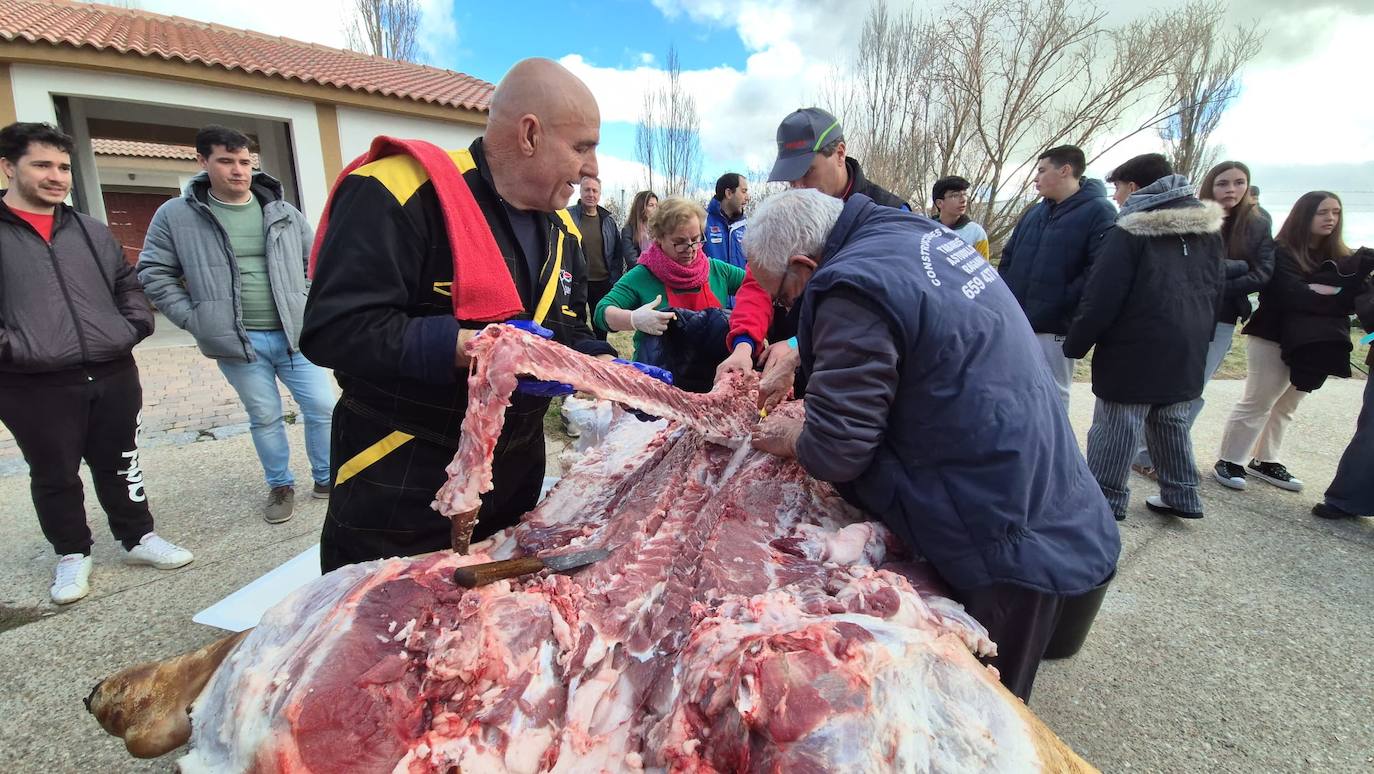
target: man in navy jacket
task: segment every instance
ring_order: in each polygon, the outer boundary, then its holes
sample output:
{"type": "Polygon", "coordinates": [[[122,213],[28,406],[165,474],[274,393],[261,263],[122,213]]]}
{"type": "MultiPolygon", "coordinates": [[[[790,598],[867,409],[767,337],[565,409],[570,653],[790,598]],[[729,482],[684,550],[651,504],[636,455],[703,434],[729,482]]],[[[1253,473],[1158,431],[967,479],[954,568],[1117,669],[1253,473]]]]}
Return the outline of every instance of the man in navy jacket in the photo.
{"type": "Polygon", "coordinates": [[[1101,586],[1114,572],[1121,542],[1115,521],[1082,456],[1024,315],[998,276],[977,251],[928,218],[879,205],[859,194],[843,202],[815,191],[795,190],[774,196],[754,214],[744,243],[754,277],[781,304],[799,307],[798,350],[808,383],[804,421],[776,411],[761,424],[754,441],[756,448],[797,459],[814,477],[834,483],[844,498],[884,522],[910,550],[926,558],[999,646],[993,662],[1009,690],[1026,699],[1065,599],[1101,586]]]}
{"type": "Polygon", "coordinates": [[[1002,249],[998,269],[1002,279],[1015,296],[1030,323],[1067,412],[1075,362],[1065,356],[1061,347],[1077,308],[1087,274],[1105,231],[1115,223],[1116,211],[1107,198],[1105,186],[1096,179],[1083,179],[1086,158],[1079,148],[1067,145],[1049,149],[1038,158],[1035,183],[1042,200],[1025,213],[1002,249]]]}

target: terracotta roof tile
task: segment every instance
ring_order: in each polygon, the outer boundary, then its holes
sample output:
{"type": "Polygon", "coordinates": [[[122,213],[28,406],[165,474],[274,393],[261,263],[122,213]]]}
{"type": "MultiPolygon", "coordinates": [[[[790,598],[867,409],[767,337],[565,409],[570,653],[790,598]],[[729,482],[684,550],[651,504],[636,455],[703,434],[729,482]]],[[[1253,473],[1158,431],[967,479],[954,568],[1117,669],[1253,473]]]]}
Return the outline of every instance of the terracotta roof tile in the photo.
{"type": "Polygon", "coordinates": [[[0,39],[98,50],[187,62],[457,108],[487,111],[494,86],[489,83],[462,73],[404,62],[172,16],[63,0],[0,0],[0,39]]]}
{"type": "Polygon", "coordinates": [[[196,159],[196,152],[193,147],[158,143],[92,138],[91,143],[93,151],[99,155],[192,160],[196,159]]]}
{"type": "MultiPolygon", "coordinates": [[[[96,155],[181,160],[196,160],[196,150],[192,146],[147,142],[119,140],[102,138],[92,138],[91,143],[92,149],[96,155]]],[[[260,168],[260,157],[258,153],[250,153],[254,169],[260,168]]]]}

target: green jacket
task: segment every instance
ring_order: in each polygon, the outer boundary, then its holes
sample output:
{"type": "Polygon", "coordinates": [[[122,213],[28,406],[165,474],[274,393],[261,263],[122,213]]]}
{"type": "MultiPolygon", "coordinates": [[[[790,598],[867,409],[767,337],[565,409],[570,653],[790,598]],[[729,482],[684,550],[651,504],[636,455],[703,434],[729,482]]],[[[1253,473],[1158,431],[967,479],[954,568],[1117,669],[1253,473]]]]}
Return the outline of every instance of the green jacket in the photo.
{"type": "MultiPolygon", "coordinates": [[[[609,330],[605,317],[606,308],[633,310],[653,300],[658,295],[662,300],[656,309],[665,310],[669,308],[665,284],[643,266],[637,265],[622,276],[598,304],[593,314],[593,325],[603,330],[609,330]]],[[[712,291],[723,307],[738,290],[745,278],[745,270],[714,259],[708,259],[710,263],[708,281],[712,291]]],[[[634,336],[635,356],[637,361],[644,333],[636,331],[634,336]]]]}

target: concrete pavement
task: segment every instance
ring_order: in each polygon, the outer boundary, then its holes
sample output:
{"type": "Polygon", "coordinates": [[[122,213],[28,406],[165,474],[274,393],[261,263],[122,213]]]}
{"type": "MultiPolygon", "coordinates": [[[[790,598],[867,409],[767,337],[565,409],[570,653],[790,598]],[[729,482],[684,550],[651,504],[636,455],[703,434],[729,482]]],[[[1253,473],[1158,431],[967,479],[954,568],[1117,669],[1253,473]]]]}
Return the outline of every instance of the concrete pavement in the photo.
{"type": "MultiPolygon", "coordinates": [[[[1148,513],[1142,502],[1154,485],[1137,477],[1130,518],[1122,525],[1124,547],[1120,571],[1081,655],[1043,667],[1031,707],[1086,758],[1106,771],[1197,772],[1341,772],[1374,770],[1374,684],[1369,644],[1374,641],[1374,525],[1370,521],[1327,523],[1307,513],[1330,478],[1354,424],[1363,383],[1335,381],[1301,406],[1285,455],[1292,471],[1308,483],[1308,491],[1293,495],[1256,482],[1248,492],[1234,492],[1204,481],[1205,520],[1185,524],[1148,513]]],[[[174,572],[122,567],[97,507],[90,510],[97,539],[93,595],[78,604],[57,610],[46,601],[54,557],[38,531],[24,476],[0,476],[0,604],[23,623],[0,634],[0,771],[168,771],[174,758],[136,762],[84,712],[80,701],[98,679],[130,664],[188,651],[222,635],[189,621],[193,614],[315,542],[324,503],[303,501],[294,520],[279,526],[266,525],[258,515],[264,485],[247,435],[225,440],[150,448],[142,456],[159,531],[197,551],[196,563],[174,572]]],[[[1201,467],[1210,466],[1225,417],[1243,385],[1238,382],[1213,382],[1194,437],[1201,467]]],[[[1085,383],[1074,386],[1073,420],[1081,439],[1090,424],[1092,398],[1085,383]]],[[[297,480],[308,480],[299,427],[290,427],[297,480]]]]}
{"type": "MultiPolygon", "coordinates": [[[[236,394],[213,361],[200,354],[191,335],[173,325],[160,314],[155,314],[155,333],[135,348],[144,397],[142,417],[141,446],[145,448],[229,437],[248,430],[248,418],[236,394]]],[[[6,428],[0,425],[0,475],[27,471],[26,466],[12,436],[6,428]]],[[[285,414],[291,417],[300,412],[284,385],[279,385],[285,414]]]]}

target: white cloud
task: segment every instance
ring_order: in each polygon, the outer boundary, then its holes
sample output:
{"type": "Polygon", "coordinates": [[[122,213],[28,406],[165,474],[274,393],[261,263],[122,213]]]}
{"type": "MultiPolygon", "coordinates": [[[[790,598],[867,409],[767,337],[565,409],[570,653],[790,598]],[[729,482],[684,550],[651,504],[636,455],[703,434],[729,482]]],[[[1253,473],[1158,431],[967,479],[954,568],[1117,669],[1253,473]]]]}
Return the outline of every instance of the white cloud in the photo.
{"type": "Polygon", "coordinates": [[[598,153],[599,176],[602,180],[603,202],[622,197],[628,205],[634,194],[647,185],[648,171],[644,165],[636,161],[598,153]]]}
{"type": "Polygon", "coordinates": [[[1368,88],[1364,81],[1368,70],[1366,47],[1374,34],[1374,16],[1348,16],[1331,31],[1332,40],[1301,61],[1274,62],[1252,67],[1244,76],[1242,94],[1224,116],[1215,134],[1228,156],[1255,163],[1282,164],[1352,163],[1374,159],[1374,102],[1367,98],[1368,88]]]}
{"type": "Polygon", "coordinates": [[[451,0],[420,0],[421,10],[421,19],[418,42],[422,58],[432,62],[443,61],[443,55],[449,51],[456,50],[459,42],[459,31],[454,12],[455,3],[451,0]]]}

